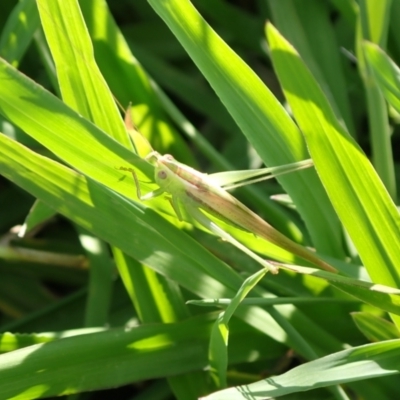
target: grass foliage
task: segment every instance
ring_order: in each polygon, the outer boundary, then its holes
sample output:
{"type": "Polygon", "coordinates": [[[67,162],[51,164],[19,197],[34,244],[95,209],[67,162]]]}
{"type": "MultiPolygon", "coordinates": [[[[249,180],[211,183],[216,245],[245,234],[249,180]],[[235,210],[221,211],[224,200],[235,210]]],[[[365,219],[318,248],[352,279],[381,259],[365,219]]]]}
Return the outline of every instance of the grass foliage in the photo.
{"type": "Polygon", "coordinates": [[[276,398],[317,399],[385,399],[398,397],[400,338],[400,219],[397,207],[396,173],[398,158],[400,99],[400,39],[396,23],[400,18],[400,2],[385,0],[256,0],[247,2],[220,0],[142,0],[138,1],[72,0],[7,0],[2,2],[0,51],[0,398],[21,400],[62,396],[69,399],[181,399],[235,400],[276,398]],[[179,221],[165,197],[139,202],[131,176],[119,167],[136,169],[142,192],[155,191],[154,168],[142,158],[150,151],[146,140],[127,124],[117,104],[128,107],[134,125],[158,152],[173,154],[178,160],[206,173],[284,165],[312,157],[315,167],[237,190],[234,195],[292,240],[315,249],[320,258],[337,268],[338,274],[317,270],[294,255],[230,224],[223,224],[223,228],[248,248],[280,267],[277,276],[266,272],[256,261],[197,225],[179,221]]]}

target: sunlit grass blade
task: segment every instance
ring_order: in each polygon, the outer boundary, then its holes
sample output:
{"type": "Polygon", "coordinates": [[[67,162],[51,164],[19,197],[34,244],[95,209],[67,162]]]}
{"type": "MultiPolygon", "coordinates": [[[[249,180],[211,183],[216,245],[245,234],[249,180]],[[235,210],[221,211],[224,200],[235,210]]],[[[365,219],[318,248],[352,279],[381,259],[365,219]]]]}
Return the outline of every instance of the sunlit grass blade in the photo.
{"type": "Polygon", "coordinates": [[[352,317],[358,328],[371,342],[377,342],[394,339],[400,339],[400,332],[395,325],[391,322],[385,319],[378,316],[373,315],[367,312],[352,312],[352,317]]]}
{"type": "Polygon", "coordinates": [[[167,375],[171,376],[193,370],[204,368],[206,364],[207,337],[210,327],[210,320],[206,314],[179,324],[154,324],[129,330],[122,328],[96,333],[90,333],[34,345],[12,352],[0,356],[0,396],[4,399],[18,398],[27,400],[113,387],[167,375]],[[195,349],[191,346],[194,338],[198,344],[195,349]],[[41,371],[40,375],[32,372],[37,370],[41,371]],[[83,375],[88,379],[82,379],[83,375]]]}
{"type": "Polygon", "coordinates": [[[18,66],[22,57],[29,45],[33,37],[34,33],[39,28],[39,19],[35,0],[25,0],[18,2],[13,11],[9,16],[5,25],[1,33],[0,42],[0,56],[4,58],[14,66],[18,66]]]}
{"type": "MultiPolygon", "coordinates": [[[[243,306],[255,305],[268,306],[282,304],[297,304],[330,303],[349,303],[358,302],[358,300],[353,300],[336,298],[310,297],[278,297],[264,298],[248,297],[244,299],[239,303],[243,306]]],[[[188,300],[187,303],[199,306],[206,307],[227,307],[232,301],[232,299],[204,299],[200,300],[188,300]]]]}
{"type": "Polygon", "coordinates": [[[219,186],[223,187],[225,190],[229,190],[251,184],[274,178],[283,174],[294,172],[305,168],[309,168],[313,166],[313,163],[311,159],[305,160],[290,164],[274,167],[255,170],[234,171],[230,171],[219,173],[210,174],[207,179],[219,186]]]}
{"type": "Polygon", "coordinates": [[[327,280],[330,284],[364,302],[372,305],[380,309],[400,316],[400,289],[377,284],[360,280],[349,278],[328,272],[306,267],[287,265],[280,265],[281,268],[316,277],[327,280]]]}
{"type": "MultiPolygon", "coordinates": [[[[144,172],[142,180],[149,181],[152,177],[152,167],[146,162],[108,136],[93,124],[81,117],[57,98],[0,59],[0,76],[3,82],[0,100],[0,112],[64,161],[92,178],[117,191],[131,198],[132,192],[132,183],[125,180],[117,168],[125,163],[135,165],[139,174],[144,172]],[[86,150],[90,148],[90,153],[86,150]]],[[[162,208],[168,209],[165,205],[160,204],[162,208]]]]}
{"type": "Polygon", "coordinates": [[[267,24],[267,35],[271,47],[274,66],[297,121],[304,134],[316,168],[323,184],[341,220],[353,241],[365,266],[374,282],[400,288],[400,217],[396,208],[374,169],[361,149],[339,123],[322,92],[296,52],[271,24],[267,24]]]}
{"type": "Polygon", "coordinates": [[[364,50],[366,59],[376,81],[380,89],[388,102],[392,106],[400,113],[400,68],[395,63],[378,45],[368,42],[364,42],[364,50]]]}
{"type": "Polygon", "coordinates": [[[364,84],[367,107],[367,113],[369,128],[369,135],[371,139],[371,160],[377,172],[393,199],[395,200],[397,196],[393,159],[393,152],[391,144],[391,129],[389,123],[389,118],[384,98],[377,84],[371,75],[371,70],[368,66],[365,57],[363,49],[363,41],[368,40],[380,45],[382,47],[386,47],[392,2],[388,0],[383,0],[375,4],[367,0],[361,0],[359,3],[359,16],[356,40],[356,47],[359,72],[364,84]]]}
{"type": "Polygon", "coordinates": [[[24,235],[40,225],[41,224],[53,217],[56,213],[52,208],[45,204],[37,200],[32,207],[30,211],[25,220],[23,225],[18,233],[19,237],[23,237],[24,235]]]}
{"type": "MultiPolygon", "coordinates": [[[[198,13],[188,0],[155,1],[149,0],[151,5],[173,32],[218,95],[249,141],[257,151],[267,166],[287,164],[307,158],[308,154],[301,133],[282,106],[256,75],[221,39],[198,13]]],[[[315,173],[309,169],[301,178],[285,175],[278,180],[293,199],[306,223],[316,248],[320,251],[340,258],[344,256],[339,223],[315,173]]]]}
{"type": "Polygon", "coordinates": [[[112,299],[112,292],[114,285],[115,267],[112,259],[110,258],[108,245],[103,241],[99,239],[93,234],[82,228],[77,226],[78,237],[90,266],[88,288],[88,295],[85,310],[85,316],[84,327],[105,326],[109,319],[109,312],[112,299]]]}
{"type": "Polygon", "coordinates": [[[105,0],[87,0],[79,4],[85,19],[86,25],[92,39],[97,63],[113,94],[124,107],[132,102],[132,118],[135,125],[144,136],[151,141],[154,148],[160,151],[174,154],[184,161],[195,165],[195,160],[188,146],[178,133],[165,112],[153,88],[154,84],[146,72],[132,53],[120,29],[116,24],[105,0]]]}
{"type": "Polygon", "coordinates": [[[218,317],[213,326],[210,338],[209,352],[210,372],[212,378],[218,388],[222,388],[226,387],[226,376],[228,364],[228,356],[227,351],[229,336],[229,322],[235,311],[247,295],[262,278],[264,277],[268,270],[267,269],[263,269],[245,280],[236,295],[226,309],[218,317]]]}
{"type": "Polygon", "coordinates": [[[312,2],[305,7],[301,2],[291,1],[270,2],[271,10],[275,26],[282,34],[297,50],[328,98],[338,118],[343,121],[353,136],[355,132],[347,91],[343,64],[340,59],[339,45],[334,31],[334,27],[331,23],[329,6],[323,2],[312,2]]]}
{"type": "Polygon", "coordinates": [[[76,1],[57,1],[38,0],[38,6],[44,31],[56,65],[59,84],[64,102],[84,116],[92,121],[126,147],[132,150],[132,146],[111,93],[98,67],[94,58],[93,48],[78,5],[76,1]]]}
{"type": "Polygon", "coordinates": [[[244,386],[231,388],[212,394],[203,398],[205,400],[246,400],[250,398],[254,400],[263,400],[267,398],[273,398],[294,393],[328,386],[339,383],[345,383],[377,377],[399,374],[398,358],[400,354],[400,340],[392,340],[380,343],[361,346],[330,355],[294,368],[284,374],[244,386]]]}

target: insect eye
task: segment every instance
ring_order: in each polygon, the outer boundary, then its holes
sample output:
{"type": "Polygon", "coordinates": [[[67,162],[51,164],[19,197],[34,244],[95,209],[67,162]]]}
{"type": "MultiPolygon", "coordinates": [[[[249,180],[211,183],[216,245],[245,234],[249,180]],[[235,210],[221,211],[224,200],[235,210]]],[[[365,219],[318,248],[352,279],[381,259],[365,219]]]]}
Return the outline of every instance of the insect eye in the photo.
{"type": "Polygon", "coordinates": [[[162,170],[158,172],[158,177],[161,179],[166,179],[167,177],[167,173],[163,170],[162,170]]]}

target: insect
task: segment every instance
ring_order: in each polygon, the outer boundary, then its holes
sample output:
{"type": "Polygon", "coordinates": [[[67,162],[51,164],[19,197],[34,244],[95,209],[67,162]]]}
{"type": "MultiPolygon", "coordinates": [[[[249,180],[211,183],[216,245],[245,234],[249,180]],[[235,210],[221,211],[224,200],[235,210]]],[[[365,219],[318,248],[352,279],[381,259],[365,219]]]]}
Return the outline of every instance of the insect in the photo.
{"type": "Polygon", "coordinates": [[[289,239],[269,224],[230,194],[227,190],[250,183],[270,178],[274,176],[312,166],[312,160],[307,160],[279,167],[248,171],[239,171],[207,175],[177,161],[170,154],[162,155],[153,150],[144,158],[155,166],[155,180],[159,188],[144,195],[141,194],[138,178],[134,170],[130,168],[120,167],[120,169],[131,172],[135,182],[138,200],[147,200],[165,193],[169,194],[168,198],[179,220],[183,220],[183,210],[199,223],[217,235],[239,248],[272,272],[277,273],[277,267],[267,262],[238,241],[224,230],[207,215],[208,214],[218,219],[252,233],[272,243],[289,251],[323,269],[332,272],[337,272],[337,270],[317,257],[313,252],[289,239]],[[231,184],[233,182],[238,182],[244,176],[244,182],[231,184]]]}

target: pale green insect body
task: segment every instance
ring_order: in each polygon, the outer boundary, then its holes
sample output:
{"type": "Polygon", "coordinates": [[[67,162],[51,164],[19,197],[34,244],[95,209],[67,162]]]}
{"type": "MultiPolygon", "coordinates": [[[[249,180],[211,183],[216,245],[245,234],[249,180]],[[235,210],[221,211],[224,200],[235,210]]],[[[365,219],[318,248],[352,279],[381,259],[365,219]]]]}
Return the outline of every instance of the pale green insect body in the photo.
{"type": "Polygon", "coordinates": [[[204,181],[207,175],[185,165],[178,163],[170,154],[163,155],[153,152],[150,161],[153,159],[156,165],[155,172],[155,182],[163,189],[171,194],[182,194],[189,188],[195,190],[209,190],[204,184],[204,181]]]}
{"type": "Polygon", "coordinates": [[[332,266],[321,260],[311,251],[292,241],[274,228],[222,188],[214,183],[209,183],[208,176],[178,162],[170,155],[161,155],[154,151],[146,158],[155,164],[155,179],[161,190],[171,194],[171,203],[179,219],[182,219],[180,207],[188,208],[190,213],[196,215],[199,222],[204,223],[204,218],[199,213],[198,209],[202,209],[219,219],[256,235],[283,248],[320,267],[331,272],[337,272],[332,266]]]}

